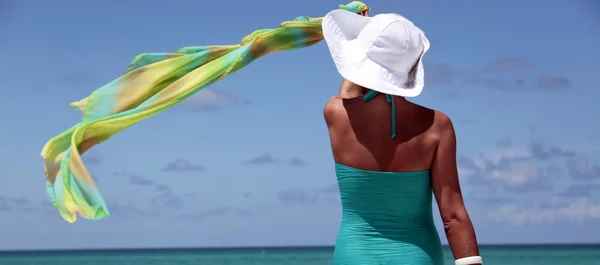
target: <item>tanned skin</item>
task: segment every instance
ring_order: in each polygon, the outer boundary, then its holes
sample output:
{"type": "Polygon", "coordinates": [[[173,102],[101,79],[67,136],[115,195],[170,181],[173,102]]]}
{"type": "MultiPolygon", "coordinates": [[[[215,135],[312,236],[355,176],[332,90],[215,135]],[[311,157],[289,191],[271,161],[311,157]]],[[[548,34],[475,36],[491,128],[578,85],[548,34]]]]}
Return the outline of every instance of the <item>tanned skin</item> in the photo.
{"type": "Polygon", "coordinates": [[[391,107],[382,94],[366,102],[361,97],[367,90],[344,79],[341,85],[339,95],[332,98],[325,104],[324,117],[328,127],[334,159],[337,163],[364,170],[397,172],[431,170],[431,183],[434,195],[437,202],[451,250],[455,259],[479,255],[476,237],[473,226],[464,204],[459,183],[456,159],[456,135],[450,118],[443,113],[412,103],[401,97],[395,97],[397,133],[396,139],[391,137],[391,107]]]}

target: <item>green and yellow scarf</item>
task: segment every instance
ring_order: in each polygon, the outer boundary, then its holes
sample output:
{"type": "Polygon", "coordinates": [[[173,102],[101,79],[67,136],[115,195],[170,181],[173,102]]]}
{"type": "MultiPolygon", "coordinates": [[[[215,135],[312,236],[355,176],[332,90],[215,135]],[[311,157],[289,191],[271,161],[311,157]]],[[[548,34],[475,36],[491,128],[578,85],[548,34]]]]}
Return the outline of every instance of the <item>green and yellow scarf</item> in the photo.
{"type": "MultiPolygon", "coordinates": [[[[44,159],[47,178],[47,193],[62,217],[69,222],[75,222],[78,214],[88,219],[102,219],[109,215],[108,209],[81,157],[85,151],[140,121],[175,105],[197,92],[246,66],[258,58],[277,51],[292,50],[311,46],[323,40],[321,25],[322,18],[312,18],[303,16],[291,21],[283,22],[278,28],[258,30],[243,38],[240,44],[225,46],[198,46],[181,48],[175,53],[147,53],[136,56],[128,67],[124,75],[96,90],[88,97],[71,104],[72,108],[81,111],[83,115],[82,121],[49,141],[44,147],[41,154],[44,159]]],[[[346,5],[340,5],[341,9],[359,13],[368,10],[367,6],[361,2],[354,1],[346,5]]]]}

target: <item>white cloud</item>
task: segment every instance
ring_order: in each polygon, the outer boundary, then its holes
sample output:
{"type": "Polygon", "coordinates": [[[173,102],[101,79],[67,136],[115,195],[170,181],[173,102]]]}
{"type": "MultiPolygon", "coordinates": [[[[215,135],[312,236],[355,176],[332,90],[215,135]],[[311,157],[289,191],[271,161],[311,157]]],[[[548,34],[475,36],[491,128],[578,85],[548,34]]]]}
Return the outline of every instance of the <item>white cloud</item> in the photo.
{"type": "Polygon", "coordinates": [[[538,180],[540,176],[539,172],[538,167],[531,163],[525,162],[515,162],[509,164],[507,168],[497,169],[493,169],[489,171],[487,175],[490,179],[497,180],[504,183],[509,186],[520,186],[525,184],[534,182],[538,180]]]}
{"type": "Polygon", "coordinates": [[[526,148],[495,148],[485,150],[476,155],[470,156],[463,156],[465,155],[459,157],[459,173],[463,174],[468,177],[469,176],[479,172],[491,164],[491,165],[495,165],[507,160],[524,160],[532,157],[531,152],[526,148]]]}
{"type": "Polygon", "coordinates": [[[229,104],[235,104],[240,102],[239,98],[232,93],[228,92],[221,92],[205,88],[181,102],[179,106],[184,108],[198,110],[216,110],[220,105],[229,104]]]}
{"type": "Polygon", "coordinates": [[[532,155],[527,149],[521,148],[500,148],[487,151],[473,157],[464,157],[460,160],[465,164],[458,168],[463,177],[470,177],[473,184],[485,185],[490,184],[500,184],[504,186],[520,186],[532,183],[536,183],[541,179],[542,175],[537,165],[530,159],[532,155]]]}
{"type": "Polygon", "coordinates": [[[462,178],[467,178],[469,183],[475,186],[482,187],[492,187],[501,188],[505,190],[522,192],[529,191],[542,191],[551,190],[553,183],[553,179],[548,176],[545,169],[538,163],[530,149],[523,147],[505,147],[485,150],[477,155],[469,157],[463,155],[459,159],[459,172],[462,178]]]}
{"type": "Polygon", "coordinates": [[[459,165],[458,168],[458,173],[460,178],[462,179],[473,175],[476,171],[470,169],[459,165]]]}
{"type": "Polygon", "coordinates": [[[489,213],[489,217],[494,220],[511,223],[511,224],[520,225],[528,223],[547,223],[560,220],[580,222],[590,218],[595,218],[600,219],[600,204],[592,202],[587,197],[572,201],[568,201],[557,197],[555,197],[545,202],[535,201],[531,207],[524,207],[513,204],[507,204],[500,207],[500,208],[489,213]]]}
{"type": "Polygon", "coordinates": [[[581,157],[573,158],[569,159],[567,165],[568,171],[571,177],[581,180],[593,180],[600,179],[600,165],[596,164],[593,164],[589,162],[587,157],[579,156],[581,157]]]}
{"type": "Polygon", "coordinates": [[[486,150],[478,155],[478,156],[474,158],[476,163],[480,166],[484,166],[486,162],[497,163],[504,159],[523,159],[532,157],[532,153],[528,148],[524,147],[510,147],[506,148],[498,148],[490,149],[486,150]]]}
{"type": "Polygon", "coordinates": [[[581,157],[577,156],[577,152],[533,141],[528,147],[504,147],[486,150],[474,156],[463,156],[459,157],[460,172],[475,188],[474,194],[478,194],[478,200],[491,200],[496,207],[489,209],[488,216],[494,220],[519,225],[530,223],[549,223],[557,221],[581,222],[587,219],[600,219],[600,202],[594,200],[588,194],[594,187],[587,184],[588,189],[576,186],[556,197],[555,183],[558,179],[567,177],[560,165],[566,164],[568,172],[572,178],[593,180],[600,171],[600,167],[591,164],[581,157]],[[533,192],[551,199],[534,200],[525,196],[523,192],[533,192]],[[492,195],[486,189],[504,194],[502,196],[492,195]],[[503,196],[508,200],[502,200],[503,196]]]}

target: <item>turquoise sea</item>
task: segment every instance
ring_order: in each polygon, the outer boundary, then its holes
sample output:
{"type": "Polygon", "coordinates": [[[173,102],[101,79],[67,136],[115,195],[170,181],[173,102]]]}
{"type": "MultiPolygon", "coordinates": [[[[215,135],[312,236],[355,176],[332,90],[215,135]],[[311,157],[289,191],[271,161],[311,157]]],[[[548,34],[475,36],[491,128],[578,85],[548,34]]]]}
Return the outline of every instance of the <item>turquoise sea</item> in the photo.
{"type": "MultiPolygon", "coordinates": [[[[30,251],[0,252],[0,265],[7,265],[166,265],[286,265],[332,265],[333,247],[306,247],[304,248],[245,248],[211,249],[156,249],[134,250],[84,250],[62,251],[30,251]]],[[[485,265],[600,265],[600,245],[534,245],[520,246],[513,245],[509,246],[480,246],[485,265]]],[[[445,251],[448,265],[455,264],[447,247],[445,251]]]]}

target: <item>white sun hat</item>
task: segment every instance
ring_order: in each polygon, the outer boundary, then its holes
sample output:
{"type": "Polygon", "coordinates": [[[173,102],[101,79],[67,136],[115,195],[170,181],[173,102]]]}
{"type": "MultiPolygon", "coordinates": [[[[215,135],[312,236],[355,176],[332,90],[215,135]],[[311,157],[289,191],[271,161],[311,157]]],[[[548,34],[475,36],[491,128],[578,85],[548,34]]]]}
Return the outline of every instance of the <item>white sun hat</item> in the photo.
{"type": "Polygon", "coordinates": [[[424,33],[409,20],[397,14],[381,14],[371,17],[367,17],[344,10],[334,10],[326,15],[322,22],[323,34],[337,69],[341,76],[347,80],[361,86],[386,94],[407,97],[414,97],[420,94],[424,86],[424,72],[422,58],[431,45],[424,33]]]}

